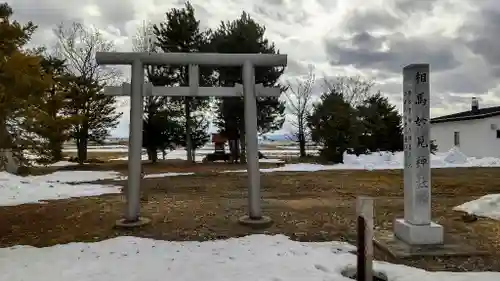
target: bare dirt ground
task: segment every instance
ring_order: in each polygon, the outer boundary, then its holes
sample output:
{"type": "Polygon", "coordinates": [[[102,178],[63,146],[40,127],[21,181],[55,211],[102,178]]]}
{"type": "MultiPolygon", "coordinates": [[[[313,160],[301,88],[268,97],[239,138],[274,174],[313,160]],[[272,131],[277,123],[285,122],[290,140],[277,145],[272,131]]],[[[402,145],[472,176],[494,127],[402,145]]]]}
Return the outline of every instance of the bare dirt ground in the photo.
{"type": "MultiPolygon", "coordinates": [[[[223,170],[244,168],[243,166],[224,164],[200,164],[192,165],[179,161],[145,166],[145,173],[176,172],[197,172],[192,176],[184,176],[144,179],[143,186],[147,198],[142,203],[142,215],[152,218],[152,224],[140,229],[129,231],[114,229],[114,222],[122,216],[125,207],[123,195],[113,195],[53,201],[47,204],[30,204],[0,208],[0,247],[22,244],[44,246],[77,241],[96,241],[121,235],[131,235],[169,240],[207,240],[241,236],[255,233],[284,234],[296,240],[307,241],[341,240],[355,242],[355,198],[360,195],[375,196],[376,226],[383,229],[392,229],[392,219],[403,216],[402,171],[329,171],[310,173],[276,173],[262,174],[263,212],[274,219],[274,225],[263,231],[253,230],[237,224],[238,217],[245,214],[247,202],[246,195],[247,178],[245,173],[218,173],[223,170]]],[[[474,222],[464,222],[461,213],[452,211],[453,207],[486,194],[500,193],[499,169],[491,168],[433,169],[433,219],[443,225],[447,234],[461,237],[469,244],[488,252],[487,256],[452,258],[428,258],[408,260],[394,260],[380,252],[375,253],[377,259],[407,264],[430,270],[456,270],[463,271],[500,270],[500,222],[482,218],[474,222]]],[[[85,169],[98,170],[114,169],[126,173],[126,161],[114,164],[86,165],[85,169]]],[[[107,181],[126,187],[127,181],[114,182],[107,181]]]]}

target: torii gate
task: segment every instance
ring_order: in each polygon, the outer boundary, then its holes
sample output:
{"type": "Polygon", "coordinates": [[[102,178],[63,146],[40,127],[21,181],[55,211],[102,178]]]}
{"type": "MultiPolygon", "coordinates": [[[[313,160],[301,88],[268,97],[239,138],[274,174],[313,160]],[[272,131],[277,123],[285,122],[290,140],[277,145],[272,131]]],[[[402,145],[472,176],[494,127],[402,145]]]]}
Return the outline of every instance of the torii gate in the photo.
{"type": "Polygon", "coordinates": [[[97,52],[96,57],[97,63],[101,65],[132,65],[130,86],[126,84],[122,85],[122,90],[117,92],[117,87],[107,94],[114,95],[130,95],[129,161],[129,170],[127,194],[127,207],[124,218],[116,222],[117,226],[130,227],[139,226],[149,223],[149,219],[140,217],[140,194],[142,139],[143,95],[180,96],[215,96],[224,97],[239,96],[242,88],[244,93],[246,142],[248,181],[248,215],[241,217],[238,222],[247,225],[266,225],[272,223],[272,218],[262,215],[261,209],[260,178],[258,153],[257,108],[256,95],[280,97],[280,89],[276,87],[266,88],[255,84],[254,66],[287,66],[287,56],[279,54],[232,54],[210,53],[151,53],[121,52],[97,52]],[[144,65],[170,65],[189,65],[189,87],[154,87],[144,83],[144,65]],[[227,87],[199,87],[199,65],[226,66],[243,66],[242,74],[243,86],[227,87]]]}

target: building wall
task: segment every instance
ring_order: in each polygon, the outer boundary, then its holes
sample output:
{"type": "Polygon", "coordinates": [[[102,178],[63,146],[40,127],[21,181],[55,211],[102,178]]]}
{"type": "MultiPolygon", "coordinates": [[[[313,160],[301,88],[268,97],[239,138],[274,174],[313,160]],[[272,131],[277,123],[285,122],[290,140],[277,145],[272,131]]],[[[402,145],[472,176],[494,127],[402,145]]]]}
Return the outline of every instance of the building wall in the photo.
{"type": "Polygon", "coordinates": [[[454,146],[454,133],[459,131],[459,140],[460,144],[458,148],[466,155],[470,157],[500,157],[500,138],[497,138],[497,130],[500,130],[500,116],[490,117],[490,118],[441,123],[431,124],[431,140],[434,140],[438,147],[438,152],[446,152],[454,146]],[[497,128],[492,130],[492,123],[497,128]]]}

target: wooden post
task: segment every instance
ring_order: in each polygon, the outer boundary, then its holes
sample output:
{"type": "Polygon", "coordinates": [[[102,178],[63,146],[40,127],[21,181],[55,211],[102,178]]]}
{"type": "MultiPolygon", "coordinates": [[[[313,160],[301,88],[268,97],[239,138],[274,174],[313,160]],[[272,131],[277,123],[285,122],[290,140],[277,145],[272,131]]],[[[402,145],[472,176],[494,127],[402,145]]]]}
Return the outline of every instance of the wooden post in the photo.
{"type": "Polygon", "coordinates": [[[373,229],[374,225],[373,220],[374,213],[373,208],[373,198],[361,196],[357,198],[356,206],[357,222],[357,281],[373,281],[373,229]]]}

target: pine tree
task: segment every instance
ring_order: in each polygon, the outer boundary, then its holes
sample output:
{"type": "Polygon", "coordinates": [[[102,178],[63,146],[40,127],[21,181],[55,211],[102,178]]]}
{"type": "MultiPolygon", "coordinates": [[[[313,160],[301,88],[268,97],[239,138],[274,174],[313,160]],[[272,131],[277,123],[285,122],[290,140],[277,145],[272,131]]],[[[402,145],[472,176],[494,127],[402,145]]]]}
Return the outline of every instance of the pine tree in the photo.
{"type": "Polygon", "coordinates": [[[401,151],[403,148],[403,139],[401,119],[402,119],[395,106],[390,104],[387,98],[382,96],[380,92],[364,100],[357,108],[362,126],[362,134],[359,136],[360,146],[370,152],[381,151],[392,151],[390,152],[401,151]]]}
{"type": "Polygon", "coordinates": [[[89,142],[103,143],[105,139],[109,134],[110,129],[115,128],[118,124],[122,113],[117,113],[115,105],[115,97],[111,96],[107,96],[102,93],[102,87],[98,81],[80,76],[73,79],[70,83],[70,90],[68,93],[68,98],[70,101],[64,111],[64,115],[73,116],[70,129],[72,139],[76,141],[78,152],[78,163],[83,164],[87,159],[87,147],[89,142]]]}
{"type": "MultiPolygon", "coordinates": [[[[274,44],[265,38],[265,28],[250,17],[247,13],[243,12],[240,18],[233,21],[223,22],[211,34],[211,43],[210,50],[214,52],[225,53],[262,53],[275,54],[279,53],[274,44]]],[[[225,98],[217,100],[218,108],[215,123],[220,130],[231,138],[238,136],[242,147],[242,161],[245,161],[244,140],[245,136],[244,123],[244,103],[243,98],[237,97],[225,98]]],[[[283,126],[284,118],[285,104],[275,97],[259,97],[257,101],[258,115],[258,129],[260,133],[265,133],[279,129],[283,126]]],[[[266,67],[255,67],[255,83],[262,83],[265,87],[276,86],[281,86],[283,92],[287,89],[279,84],[278,80],[283,73],[284,68],[266,67]]],[[[233,87],[235,83],[242,83],[242,67],[217,67],[218,77],[217,85],[233,87]]]]}
{"type": "Polygon", "coordinates": [[[311,132],[311,137],[313,141],[322,145],[323,147],[320,151],[320,155],[324,160],[331,161],[335,163],[343,163],[343,154],[353,148],[357,146],[357,135],[359,131],[359,123],[357,120],[356,110],[344,99],[342,94],[336,92],[331,90],[331,91],[323,94],[320,99],[320,102],[313,105],[312,113],[308,118],[308,126],[311,132]]]}
{"type": "Polygon", "coordinates": [[[29,41],[36,27],[31,21],[22,26],[19,22],[10,20],[14,10],[7,4],[3,2],[0,6],[0,38],[2,38],[0,46],[0,169],[5,169],[9,172],[17,172],[20,164],[28,164],[24,153],[28,150],[34,150],[40,145],[41,140],[33,131],[33,119],[39,113],[36,105],[40,103],[42,94],[53,82],[51,75],[44,75],[41,65],[42,58],[34,52],[23,49],[29,41]]]}
{"type": "Polygon", "coordinates": [[[165,150],[173,150],[181,141],[183,130],[182,124],[179,120],[182,116],[183,112],[178,105],[167,100],[164,108],[157,111],[153,114],[146,117],[143,122],[143,147],[147,148],[148,158],[154,163],[158,162],[157,156],[158,150],[165,152],[165,150]]]}
{"type": "Polygon", "coordinates": [[[39,147],[41,157],[40,162],[50,163],[62,160],[62,148],[65,141],[69,140],[70,136],[69,131],[73,116],[64,115],[64,110],[70,103],[68,96],[73,78],[73,76],[67,72],[66,66],[64,61],[54,57],[48,56],[41,63],[45,74],[50,75],[54,81],[53,85],[43,93],[41,102],[36,106],[39,110],[35,120],[35,132],[45,141],[45,145],[39,147]]]}
{"type": "MultiPolygon", "coordinates": [[[[164,52],[197,52],[206,50],[208,43],[207,33],[200,31],[199,22],[196,18],[194,9],[190,2],[186,2],[185,6],[179,10],[175,8],[166,13],[164,22],[153,26],[154,33],[156,36],[157,46],[164,52]]],[[[185,120],[184,130],[185,134],[187,154],[188,161],[193,161],[193,156],[192,152],[196,149],[193,145],[193,135],[198,134],[195,127],[192,123],[192,114],[198,112],[207,112],[210,98],[179,97],[171,99],[183,105],[185,120]]],[[[189,65],[171,65],[156,71],[157,76],[161,77],[152,78],[155,82],[170,86],[189,86],[189,65]]],[[[199,80],[201,86],[211,86],[212,82],[211,75],[213,70],[209,67],[199,66],[200,75],[199,80]]]]}
{"type": "MultiPolygon", "coordinates": [[[[208,142],[210,138],[208,132],[209,122],[204,114],[199,112],[191,116],[191,124],[192,128],[191,139],[193,149],[192,153],[193,157],[193,162],[195,159],[195,153],[196,149],[204,146],[208,142]]],[[[185,147],[187,150],[185,127],[184,126],[178,145],[185,147]]]]}

